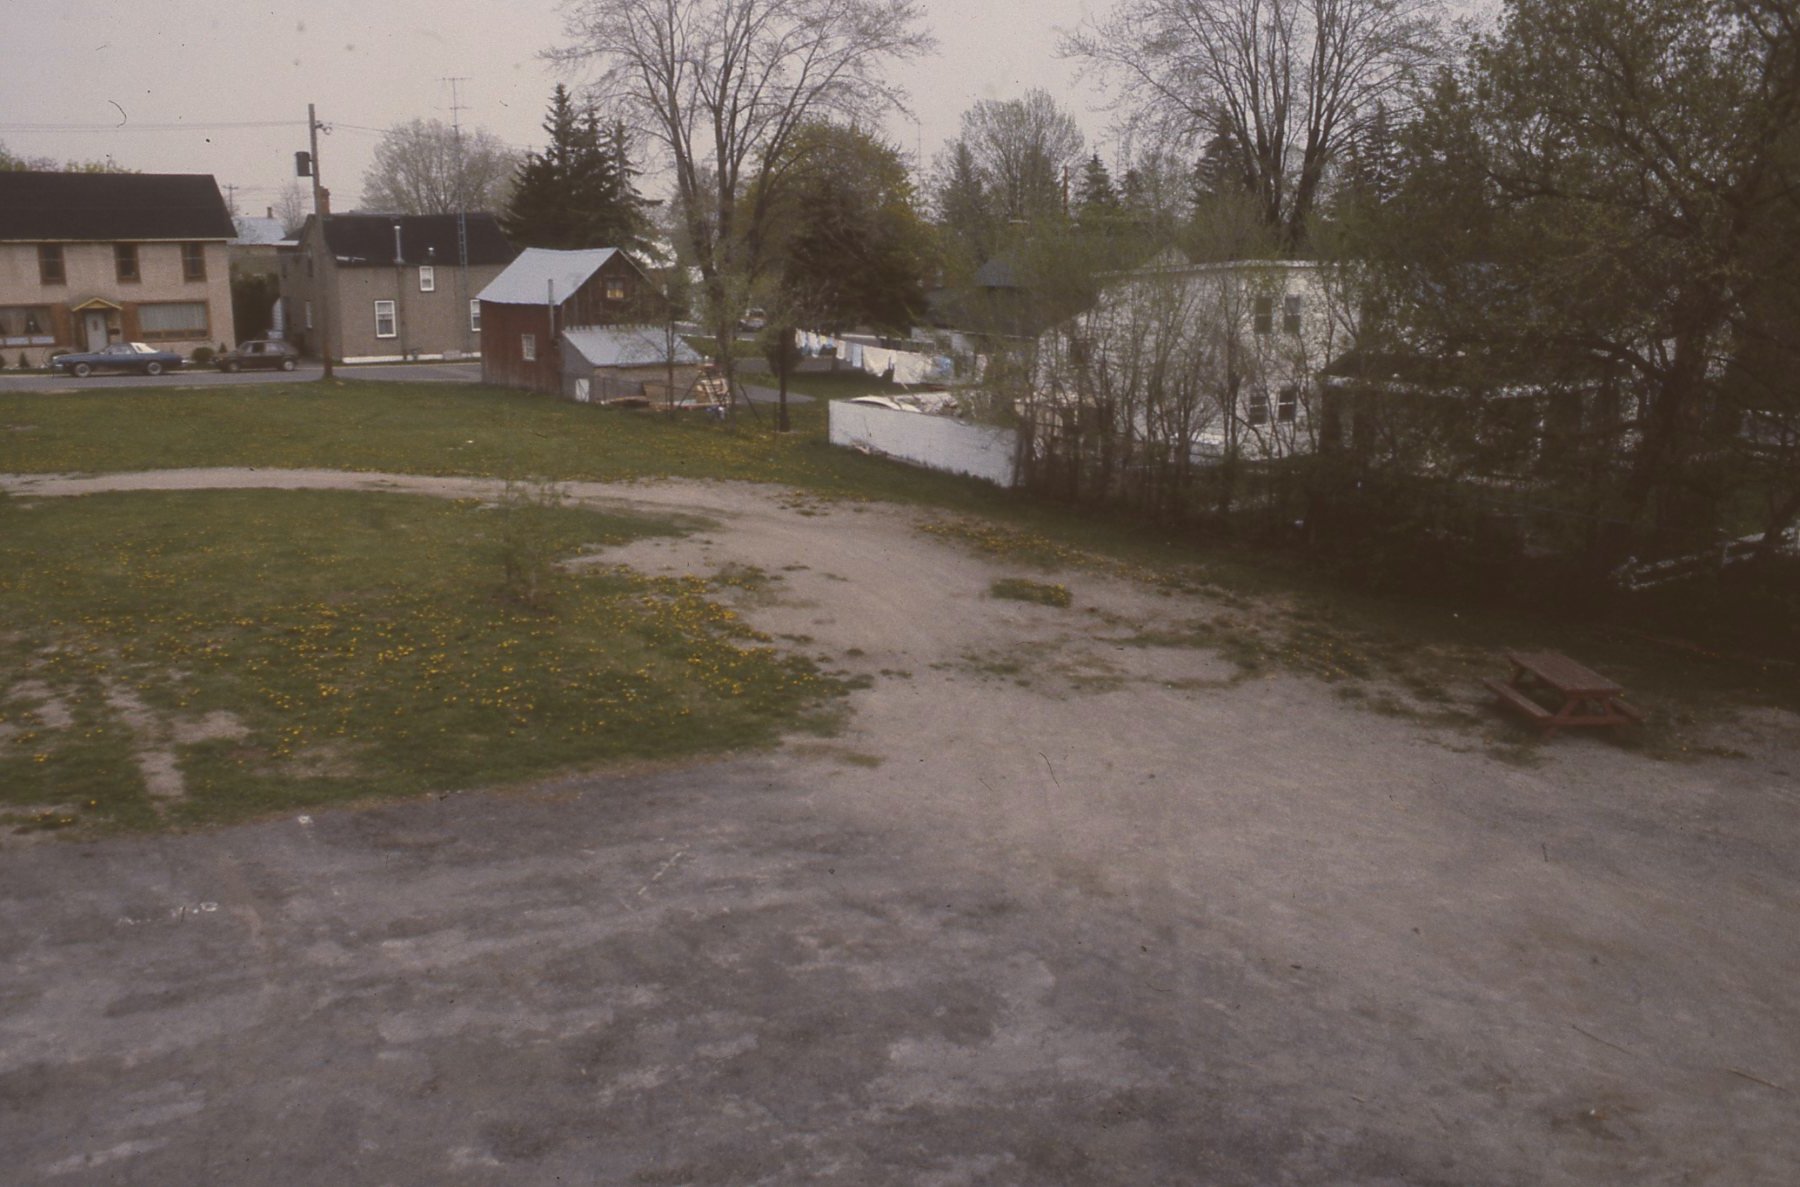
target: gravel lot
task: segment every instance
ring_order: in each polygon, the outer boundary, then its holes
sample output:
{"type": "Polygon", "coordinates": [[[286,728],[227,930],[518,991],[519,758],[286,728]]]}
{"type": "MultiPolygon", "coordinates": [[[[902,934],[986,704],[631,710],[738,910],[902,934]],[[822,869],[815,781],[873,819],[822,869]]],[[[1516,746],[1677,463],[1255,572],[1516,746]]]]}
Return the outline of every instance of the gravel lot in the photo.
{"type": "MultiPolygon", "coordinates": [[[[1724,727],[1739,757],[1665,763],[1590,736],[1558,738],[1534,767],[1501,762],[1457,732],[1360,709],[1317,682],[1279,673],[1245,681],[1207,649],[1121,645],[1121,633],[1193,618],[1206,604],[1122,580],[1068,572],[1069,609],[992,599],[995,578],[1039,575],[921,534],[913,509],[820,502],[740,485],[571,486],[576,498],[709,516],[717,528],[628,547],[605,558],[672,574],[756,565],[770,580],[740,595],[752,623],[868,680],[841,735],[718,762],[567,778],[533,788],[474,791],[184,836],[0,844],[0,1165],[20,1183],[1303,1184],[1790,1184],[1800,1159],[1800,719],[1763,710],[1724,727]]],[[[339,486],[465,495],[482,483],[320,472],[212,472],[0,479],[15,494],[72,495],[104,487],[339,486]]]]}

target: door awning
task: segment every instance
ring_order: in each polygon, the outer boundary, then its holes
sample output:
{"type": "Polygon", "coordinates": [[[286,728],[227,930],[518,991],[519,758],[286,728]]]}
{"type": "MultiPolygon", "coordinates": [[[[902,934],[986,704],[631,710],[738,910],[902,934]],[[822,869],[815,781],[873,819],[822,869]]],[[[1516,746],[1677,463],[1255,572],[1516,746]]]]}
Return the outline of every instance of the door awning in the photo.
{"type": "Polygon", "coordinates": [[[102,310],[121,311],[123,306],[100,297],[93,297],[77,305],[70,306],[73,312],[83,312],[91,310],[102,310]]]}

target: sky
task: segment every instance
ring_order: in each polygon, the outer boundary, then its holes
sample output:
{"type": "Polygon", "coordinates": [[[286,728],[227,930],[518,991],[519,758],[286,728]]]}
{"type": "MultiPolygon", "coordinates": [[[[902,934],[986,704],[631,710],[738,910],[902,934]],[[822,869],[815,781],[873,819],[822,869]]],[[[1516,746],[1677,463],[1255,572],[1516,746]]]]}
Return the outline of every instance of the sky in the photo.
{"type": "MultiPolygon", "coordinates": [[[[263,214],[293,177],[293,152],[306,148],[307,103],[331,129],[320,143],[321,178],[337,211],[356,207],[375,145],[386,128],[417,118],[452,119],[452,78],[464,128],[483,128],[519,149],[542,147],[541,123],[553,85],[585,81],[540,59],[540,52],[564,43],[558,0],[288,0],[280,5],[241,0],[3,0],[8,33],[0,40],[0,142],[16,155],[111,160],[142,172],[210,172],[242,214],[263,214]]],[[[1033,86],[1048,89],[1104,150],[1108,122],[1101,93],[1055,52],[1059,32],[1106,12],[1113,0],[919,0],[929,28],[939,42],[937,53],[898,68],[916,118],[890,118],[887,137],[904,152],[930,160],[957,132],[961,114],[979,99],[1012,99],[1033,86]]]]}

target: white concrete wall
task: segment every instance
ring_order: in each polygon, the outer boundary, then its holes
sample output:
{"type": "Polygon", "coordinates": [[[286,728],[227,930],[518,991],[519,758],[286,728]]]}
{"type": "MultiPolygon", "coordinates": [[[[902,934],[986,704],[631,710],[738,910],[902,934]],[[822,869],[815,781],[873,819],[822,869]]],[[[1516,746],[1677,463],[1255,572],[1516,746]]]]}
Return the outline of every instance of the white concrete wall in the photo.
{"type": "Polygon", "coordinates": [[[1007,488],[1016,482],[1017,432],[996,426],[966,424],[949,417],[902,411],[844,401],[833,401],[829,409],[829,440],[835,445],[858,448],[936,470],[977,477],[1007,488]]]}

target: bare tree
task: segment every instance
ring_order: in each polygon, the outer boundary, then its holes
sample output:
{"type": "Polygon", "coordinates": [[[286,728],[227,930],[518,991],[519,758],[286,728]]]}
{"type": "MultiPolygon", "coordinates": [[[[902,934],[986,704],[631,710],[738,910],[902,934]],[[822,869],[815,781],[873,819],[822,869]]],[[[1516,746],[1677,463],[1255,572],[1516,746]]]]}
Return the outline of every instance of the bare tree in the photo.
{"type": "Polygon", "coordinates": [[[772,204],[786,178],[792,140],[810,121],[854,122],[900,102],[900,92],[880,69],[887,60],[913,57],[932,47],[914,0],[565,0],[565,26],[571,44],[548,55],[555,61],[597,69],[596,98],[666,152],[687,247],[701,273],[705,313],[729,379],[731,375],[735,324],[751,288],[763,273],[772,204]]]}
{"type": "Polygon", "coordinates": [[[274,216],[280,220],[285,235],[297,236],[310,212],[310,196],[297,181],[290,181],[279,191],[273,206],[274,216]]]}
{"type": "Polygon", "coordinates": [[[1033,89],[1017,100],[980,100],[962,116],[960,140],[950,152],[965,145],[987,190],[994,213],[1003,220],[1027,220],[1062,211],[1064,204],[1064,171],[1080,159],[1084,142],[1078,126],[1044,89],[1033,89]]]}
{"type": "Polygon", "coordinates": [[[373,163],[364,176],[363,206],[385,212],[420,215],[476,211],[498,212],[506,207],[518,155],[490,132],[479,130],[460,132],[439,120],[415,120],[390,128],[376,147],[373,163]]]}
{"type": "Polygon", "coordinates": [[[1085,59],[1117,84],[1132,121],[1147,130],[1192,144],[1211,139],[1232,182],[1253,195],[1262,219],[1291,248],[1301,242],[1334,154],[1383,109],[1389,118],[1407,106],[1423,69],[1438,59],[1439,0],[1125,0],[1108,20],[1089,24],[1063,42],[1064,53],[1085,59]]]}

